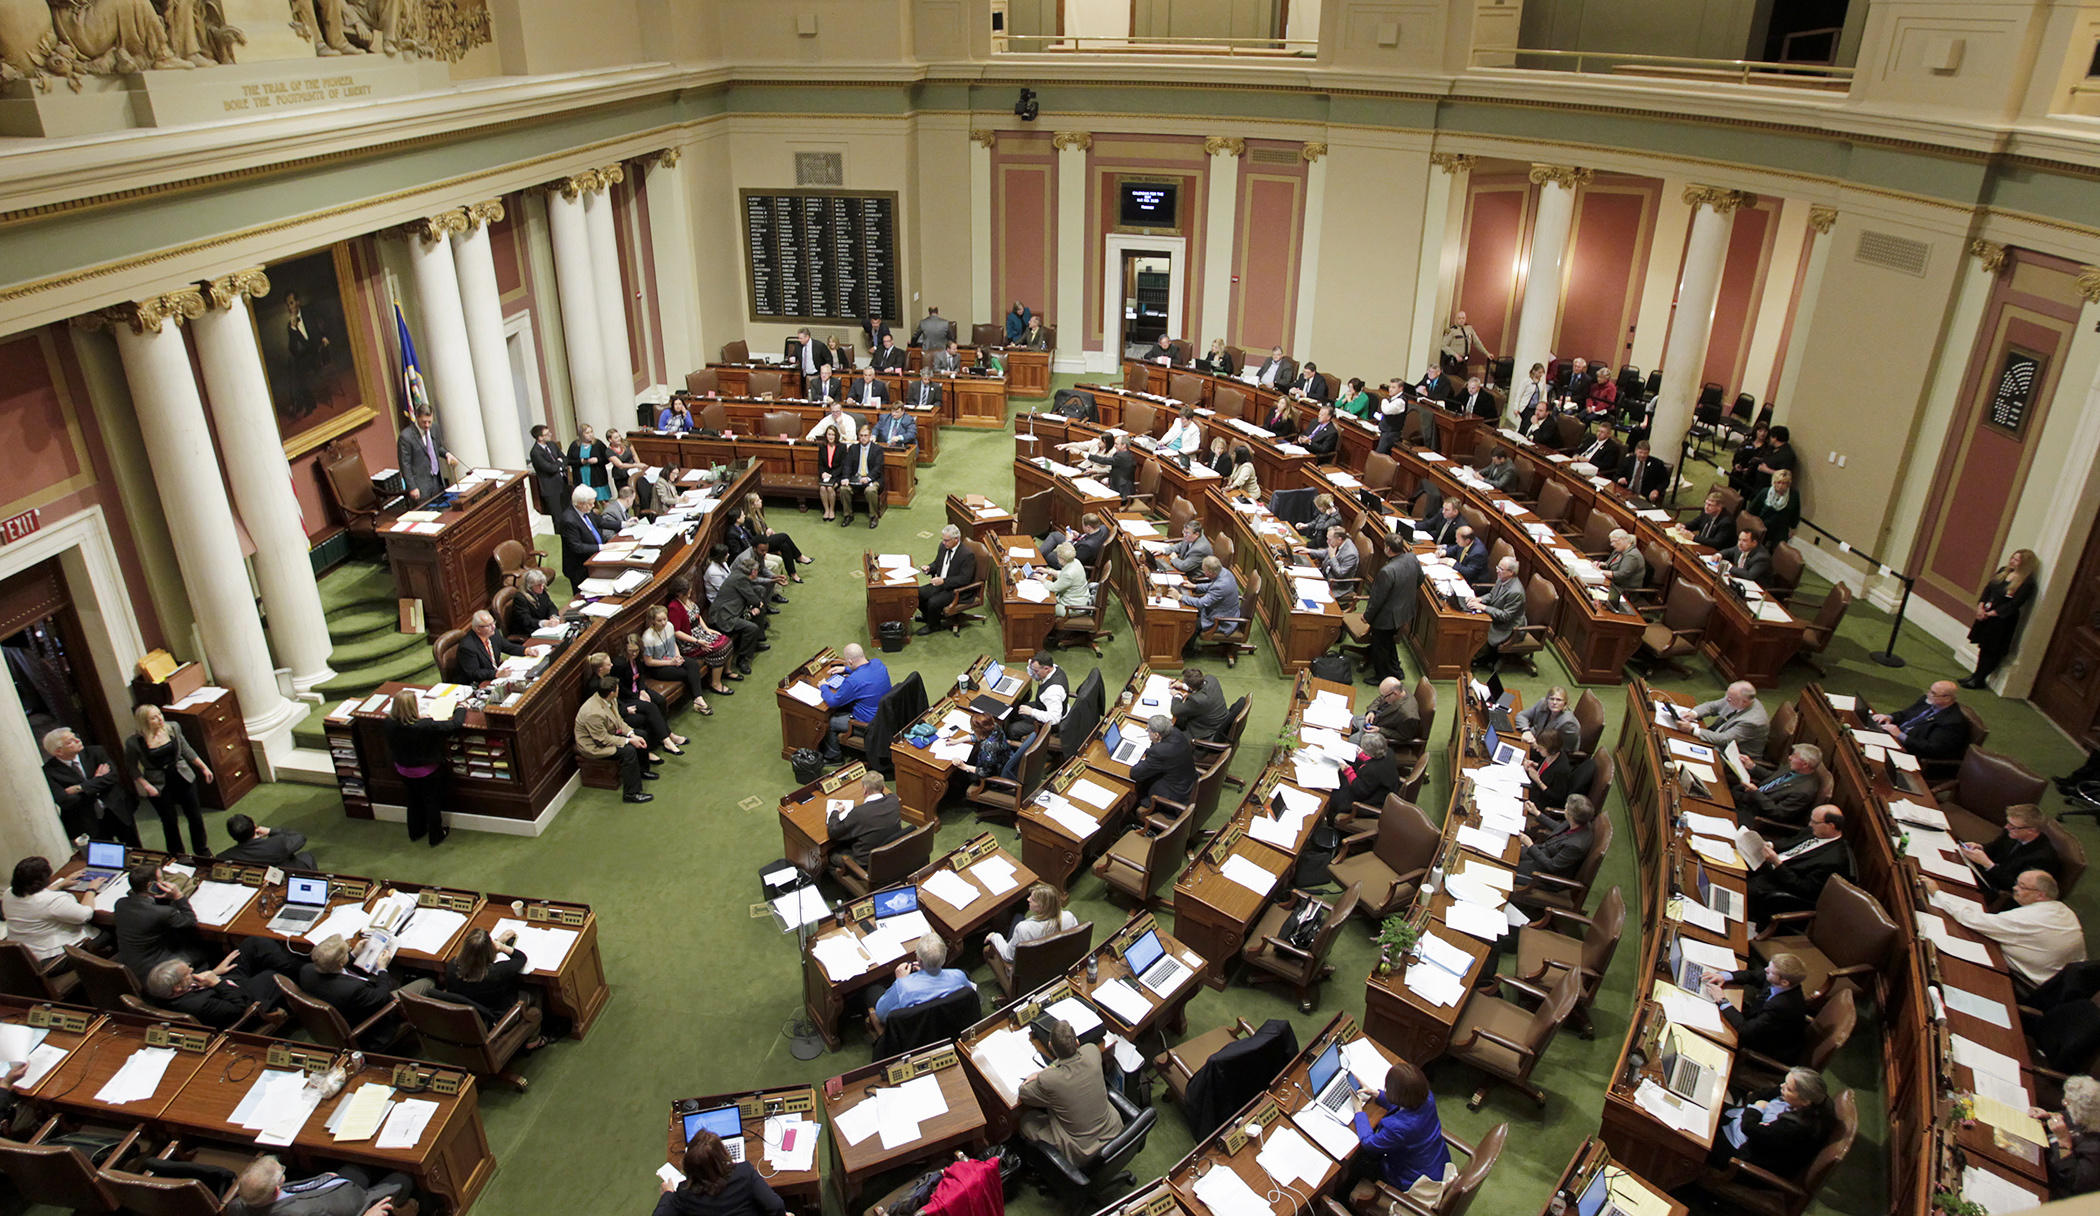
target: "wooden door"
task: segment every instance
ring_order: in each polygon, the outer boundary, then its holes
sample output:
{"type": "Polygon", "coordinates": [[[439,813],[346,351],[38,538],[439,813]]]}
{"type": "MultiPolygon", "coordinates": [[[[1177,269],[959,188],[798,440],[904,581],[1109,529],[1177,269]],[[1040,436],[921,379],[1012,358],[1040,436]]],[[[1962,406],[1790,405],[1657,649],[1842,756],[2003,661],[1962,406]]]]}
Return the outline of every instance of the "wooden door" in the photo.
{"type": "Polygon", "coordinates": [[[0,581],[0,637],[12,638],[20,632],[28,635],[27,657],[20,666],[25,679],[37,689],[59,723],[72,727],[86,743],[102,745],[116,758],[131,728],[128,717],[121,724],[113,717],[60,562],[54,558],[0,581]]]}
{"type": "Polygon", "coordinates": [[[2030,700],[2075,739],[2089,746],[2100,746],[2100,528],[2090,529],[2085,547],[2030,700]]]}

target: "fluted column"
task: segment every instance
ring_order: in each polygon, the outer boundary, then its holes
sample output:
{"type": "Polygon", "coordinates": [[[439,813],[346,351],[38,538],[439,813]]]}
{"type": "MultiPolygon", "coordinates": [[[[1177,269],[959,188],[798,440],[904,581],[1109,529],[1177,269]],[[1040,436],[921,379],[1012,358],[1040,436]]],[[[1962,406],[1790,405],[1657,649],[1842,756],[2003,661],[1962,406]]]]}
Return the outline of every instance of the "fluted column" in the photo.
{"type": "MultiPolygon", "coordinates": [[[[1772,422],[1776,425],[1785,423],[1794,397],[1807,344],[1799,338],[1809,332],[1833,242],[1829,235],[1839,217],[1835,207],[1818,204],[1810,206],[1808,219],[1810,248],[1794,305],[1793,319],[1772,402],[1774,409],[1772,422]]],[[[1950,322],[1947,333],[1974,333],[1975,323],[1959,328],[1959,322],[1950,322]]]]}
{"type": "MultiPolygon", "coordinates": [[[[1208,158],[1208,182],[1204,227],[1214,237],[1205,244],[1203,290],[1199,321],[1185,326],[1185,335],[1198,351],[1207,351],[1211,338],[1224,338],[1229,346],[1235,344],[1229,323],[1232,263],[1241,157],[1245,150],[1245,139],[1238,137],[1208,137],[1203,145],[1208,158]]],[[[1310,300],[1301,290],[1300,300],[1310,300]]]]}
{"type": "Polygon", "coordinates": [[[546,195],[569,380],[577,424],[591,424],[601,437],[613,419],[612,404],[607,397],[595,278],[591,266],[591,252],[583,198],[587,190],[595,187],[597,176],[594,170],[550,184],[546,195]]]}
{"type": "Polygon", "coordinates": [[[464,207],[465,227],[452,235],[452,251],[459,283],[461,307],[484,431],[488,465],[505,469],[525,468],[525,436],[519,420],[504,331],[500,288],[497,281],[487,226],[505,217],[503,200],[493,199],[464,207]]]}
{"type": "Polygon", "coordinates": [[[672,386],[683,387],[683,375],[707,364],[702,341],[691,209],[679,148],[672,146],[639,159],[640,170],[645,176],[650,218],[650,245],[653,255],[662,332],[659,336],[672,386]]]}
{"type": "Polygon", "coordinates": [[[334,674],[329,665],[332,646],[287,461],[272,413],[271,397],[248,300],[266,295],[271,289],[262,269],[256,267],[225,276],[204,285],[210,308],[194,322],[199,357],[223,452],[226,476],[256,550],[253,563],[277,660],[290,669],[294,691],[305,693],[334,674]]]}
{"type": "Polygon", "coordinates": [[[1736,209],[1756,203],[1755,195],[1711,186],[1693,185],[1683,195],[1694,211],[1674,313],[1664,351],[1660,386],[1651,429],[1652,449],[1657,456],[1675,465],[1683,436],[1687,432],[1701,379],[1736,209]]]}
{"type": "Polygon", "coordinates": [[[467,221],[464,209],[455,209],[408,224],[401,230],[408,244],[421,326],[418,357],[448,448],[468,466],[485,466],[489,463],[485,424],[461,300],[460,284],[448,236],[466,229],[467,221]]]}
{"type": "Polygon", "coordinates": [[[601,348],[608,403],[614,426],[624,430],[633,427],[635,392],[626,307],[629,294],[624,284],[614,226],[613,186],[624,180],[624,167],[614,164],[598,171],[600,188],[586,194],[584,202],[592,268],[594,275],[601,348]]]}
{"type": "Polygon", "coordinates": [[[1576,189],[1594,176],[1592,169],[1563,165],[1533,164],[1529,179],[1542,187],[1533,227],[1524,291],[1513,350],[1514,368],[1512,379],[1521,382],[1533,364],[1546,362],[1553,346],[1560,311],[1564,261],[1572,230],[1576,189]]]}
{"type": "MultiPolygon", "coordinates": [[[[1092,324],[1083,304],[1088,250],[1085,227],[1087,153],[1092,144],[1089,132],[1065,131],[1054,134],[1053,145],[1058,150],[1057,167],[1058,212],[1057,217],[1058,283],[1056,317],[1059,341],[1054,371],[1080,371],[1086,369],[1085,341],[1092,324]]],[[[1113,348],[1109,353],[1109,367],[1120,367],[1121,351],[1113,348]]],[[[1118,335],[1107,335],[1109,347],[1119,346],[1118,335]]]]}
{"type": "MultiPolygon", "coordinates": [[[[1416,292],[1407,353],[1401,367],[1411,377],[1437,358],[1446,317],[1456,312],[1450,303],[1455,287],[1462,240],[1453,234],[1453,227],[1463,225],[1464,203],[1476,157],[1461,154],[1431,153],[1428,159],[1437,171],[1427,177],[1423,222],[1418,257],[1416,292]]],[[[1525,373],[1522,366],[1515,371],[1520,383],[1525,373]]]]}
{"type": "Polygon", "coordinates": [[[303,715],[303,707],[281,696],[250,587],[204,409],[180,325],[205,313],[204,299],[196,288],[187,288],[103,311],[96,319],[113,329],[185,586],[195,610],[213,680],[238,694],[251,738],[267,750],[289,745],[289,727],[303,715]]]}

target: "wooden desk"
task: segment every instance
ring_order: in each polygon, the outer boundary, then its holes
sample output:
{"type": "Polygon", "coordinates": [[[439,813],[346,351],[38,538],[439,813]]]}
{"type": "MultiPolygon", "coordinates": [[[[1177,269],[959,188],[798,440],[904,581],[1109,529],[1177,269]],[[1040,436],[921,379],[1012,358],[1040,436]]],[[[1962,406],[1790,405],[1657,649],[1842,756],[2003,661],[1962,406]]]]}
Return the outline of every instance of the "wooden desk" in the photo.
{"type": "MultiPolygon", "coordinates": [[[[638,458],[649,464],[692,469],[756,464],[759,474],[754,489],[766,496],[799,498],[806,501],[818,498],[819,445],[796,436],[778,437],[754,433],[738,433],[733,437],[709,438],[692,435],[638,435],[633,448],[638,458]]],[[[908,506],[916,497],[918,460],[916,446],[884,447],[884,506],[908,506]]]]}
{"type": "Polygon", "coordinates": [[[912,875],[919,888],[921,909],[949,947],[949,959],[959,959],[968,942],[987,929],[1007,925],[1014,911],[1025,902],[1039,876],[1007,852],[989,832],[981,833],[912,875]],[[965,906],[956,906],[927,888],[926,881],[942,871],[953,872],[979,893],[965,906]],[[998,889],[976,867],[989,861],[995,870],[1002,863],[1014,871],[1007,884],[998,889]]]}
{"type": "Polygon", "coordinates": [[[789,363],[742,363],[710,362],[705,366],[716,373],[718,392],[727,397],[749,397],[749,379],[752,372],[777,374],[780,378],[778,396],[799,398],[801,391],[801,373],[797,365],[789,363]]]}
{"type": "Polygon", "coordinates": [[[1122,500],[1105,482],[1086,475],[1075,466],[1062,465],[1055,456],[1033,459],[1016,457],[1013,468],[1016,502],[1047,490],[1051,491],[1051,517],[1053,524],[1068,534],[1076,534],[1081,516],[1094,512],[1106,518],[1122,500]]]}
{"type": "MultiPolygon", "coordinates": [[[[1201,978],[1211,989],[1224,990],[1228,973],[1246,942],[1247,932],[1275,897],[1279,887],[1288,890],[1294,855],[1245,835],[1246,822],[1258,810],[1253,797],[1194,858],[1173,885],[1173,905],[1176,929],[1190,948],[1207,961],[1201,978]],[[1271,887],[1260,893],[1224,875],[1223,866],[1236,856],[1271,876],[1271,887]]],[[[1316,814],[1306,828],[1308,834],[1319,818],[1316,814]]]]}
{"type": "Polygon", "coordinates": [[[1139,910],[1107,939],[1067,973],[1075,994],[1099,1010],[1110,1028],[1135,1044],[1143,1034],[1155,1030],[1178,1037],[1187,1034],[1186,1006],[1204,986],[1198,980],[1204,960],[1157,923],[1150,911],[1139,910]],[[1122,954],[1127,945],[1148,930],[1157,930],[1162,945],[1188,967],[1192,973],[1163,999],[1135,982],[1124,986],[1146,1004],[1147,1012],[1133,1023],[1127,1022],[1095,996],[1097,990],[1110,983],[1133,979],[1122,954]],[[1096,979],[1087,979],[1088,961],[1096,964],[1096,979]]]}
{"type": "Polygon", "coordinates": [[[869,646],[881,647],[880,625],[887,622],[901,622],[906,625],[901,644],[908,646],[913,636],[910,624],[919,611],[917,566],[912,566],[910,582],[891,581],[880,572],[875,551],[864,551],[863,576],[866,588],[866,606],[869,646]]]}
{"type": "Polygon", "coordinates": [[[827,646],[783,678],[776,687],[776,699],[781,729],[781,759],[791,759],[794,751],[805,748],[821,752],[829,728],[830,710],[820,702],[813,705],[789,692],[792,688],[814,689],[826,678],[833,664],[843,662],[838,652],[827,646]]]}
{"type": "Polygon", "coordinates": [[[1115,550],[1109,561],[1108,579],[1123,603],[1139,645],[1139,660],[1149,666],[1178,669],[1186,662],[1182,651],[1198,630],[1198,611],[1180,603],[1178,596],[1158,595],[1150,581],[1151,563],[1138,541],[1152,538],[1133,534],[1132,527],[1155,532],[1161,530],[1141,515],[1126,513],[1110,516],[1115,530],[1115,550]]]}
{"type": "Polygon", "coordinates": [[[398,597],[423,601],[426,632],[433,635],[465,626],[474,612],[483,609],[501,583],[492,558],[497,545],[512,540],[532,550],[533,536],[527,504],[524,472],[505,472],[501,479],[452,489],[460,499],[427,525],[396,521],[382,531],[398,597]],[[435,526],[435,532],[409,530],[435,526]]]}
{"type": "Polygon", "coordinates": [[[1588,1182],[1602,1172],[1609,1171],[1612,1177],[1606,1184],[1614,1194],[1628,1194],[1642,1198],[1664,1216],[1687,1216],[1687,1206],[1674,1200],[1638,1175],[1613,1161],[1609,1151],[1601,1141],[1593,1137],[1579,1147],[1541,1211],[1541,1216],[1549,1216],[1555,1198],[1565,1196],[1568,1200],[1564,1212],[1577,1212],[1576,1202],[1582,1195],[1588,1182]]]}
{"type": "MultiPolygon", "coordinates": [[[[1007,393],[1011,397],[1040,398],[1048,396],[1051,371],[1051,351],[1008,346],[994,348],[1006,367],[1007,393]]],[[[915,375],[924,362],[923,348],[911,347],[908,351],[907,369],[915,375]]],[[[963,367],[975,367],[977,358],[975,346],[960,346],[958,352],[963,367]]]]}
{"type": "Polygon", "coordinates": [[[905,740],[905,729],[924,723],[940,728],[959,726],[966,733],[974,702],[987,697],[1004,707],[995,715],[1003,722],[1028,685],[1025,671],[1007,675],[1020,675],[1021,685],[1004,694],[991,692],[986,686],[985,674],[995,661],[989,655],[981,655],[966,668],[974,687],[966,696],[957,694],[952,688],[896,736],[891,751],[896,790],[907,821],[915,825],[935,821],[955,771],[954,763],[935,755],[931,748],[916,747],[905,740]],[[952,715],[961,717],[951,722],[952,715]]]}
{"type": "MultiPolygon", "coordinates": [[[[1633,1084],[1627,1084],[1630,1063],[1623,1052],[1605,1096],[1600,1136],[1613,1158],[1663,1189],[1674,1189],[1696,1179],[1703,1168],[1724,1111],[1725,1096],[1706,1112],[1705,1124],[1694,1132],[1663,1123],[1636,1103],[1633,1094],[1641,1083],[1661,1084],[1661,1051],[1656,1051],[1646,1065],[1632,1075],[1633,1084]]],[[[1664,1018],[1659,1006],[1645,1000],[1637,1006],[1627,1040],[1629,1050],[1641,1042],[1648,1026],[1664,1018]]],[[[1732,1069],[1733,1053],[1717,1046],[1712,1049],[1725,1055],[1732,1069]]],[[[1676,1033],[1689,1034],[1681,1028],[1671,1027],[1676,1033]]]]}
{"type": "Polygon", "coordinates": [[[684,1115],[734,1105],[743,1107],[744,1159],[759,1169],[775,1169],[764,1181],[798,1216],[820,1216],[822,1205],[821,1155],[813,1157],[810,1170],[784,1171],[766,1160],[765,1119],[798,1112],[822,1128],[819,1092],[811,1085],[792,1086],[704,1096],[673,1101],[668,1115],[666,1162],[682,1173],[687,1140],[684,1133],[684,1115]]]}
{"type": "MultiPolygon", "coordinates": [[[[1055,614],[1055,604],[1049,600],[1033,600],[1019,594],[1018,585],[1031,570],[1040,566],[1043,558],[1032,537],[997,534],[985,542],[999,565],[998,580],[1001,593],[996,599],[988,596],[987,602],[993,604],[1001,620],[1002,656],[1008,663],[1025,661],[1044,648],[1055,614]]],[[[1035,580],[1037,586],[1043,586],[1043,580],[1035,580]]]]}
{"type": "MultiPolygon", "coordinates": [[[[1455,1005],[1440,1006],[1420,995],[1405,983],[1408,966],[1432,966],[1425,962],[1409,963],[1401,958],[1393,971],[1382,974],[1374,967],[1365,985],[1365,1031],[1370,1037],[1399,1057],[1424,1065],[1441,1058],[1449,1046],[1452,1032],[1468,998],[1463,995],[1455,1005]]],[[[1468,993],[1486,977],[1481,972],[1491,949],[1490,945],[1444,924],[1439,916],[1431,915],[1426,923],[1430,932],[1466,953],[1474,961],[1460,980],[1468,993]]]]}
{"type": "Polygon", "coordinates": [[[1233,539],[1238,566],[1258,575],[1261,586],[1251,614],[1247,612],[1247,583],[1242,583],[1243,598],[1241,614],[1257,616],[1269,634],[1283,670],[1290,675],[1305,670],[1315,658],[1329,651],[1342,632],[1342,612],[1324,575],[1291,574],[1300,562],[1291,545],[1300,540],[1296,532],[1257,503],[1251,507],[1236,504],[1225,512],[1226,532],[1233,539]],[[1297,584],[1301,581],[1326,590],[1327,600],[1307,599],[1298,595],[1297,584]]]}
{"type": "Polygon", "coordinates": [[[1136,790],[1129,782],[1090,768],[1080,757],[1072,757],[1047,779],[1041,792],[1058,795],[1083,816],[1094,820],[1095,829],[1082,835],[1051,817],[1040,801],[1032,800],[1021,808],[1016,824],[1022,841],[1024,862],[1045,882],[1065,891],[1082,866],[1113,842],[1125,828],[1136,803],[1136,790]],[[1068,791],[1081,779],[1112,794],[1111,804],[1105,808],[1068,796],[1068,791]]]}
{"type": "Polygon", "coordinates": [[[827,800],[836,797],[859,803],[861,790],[859,780],[865,771],[865,763],[855,760],[783,796],[778,805],[784,857],[812,879],[822,878],[830,852],[827,824],[827,800]]]}
{"type": "Polygon", "coordinates": [[[839,1117],[863,1102],[878,1100],[879,1091],[891,1087],[883,1080],[886,1069],[899,1063],[930,1057],[954,1048],[952,1041],[862,1066],[842,1074],[844,1089],[838,1098],[825,1097],[824,1107],[833,1131],[834,1181],[843,1203],[852,1204],[869,1178],[905,1163],[933,1160],[965,1144],[980,1149],[986,1145],[986,1120],[959,1060],[927,1074],[937,1077],[947,1109],[942,1115],[920,1124],[920,1137],[893,1149],[884,1149],[880,1132],[872,1132],[856,1145],[837,1131],[839,1117]]]}
{"type": "Polygon", "coordinates": [[[948,522],[958,527],[965,539],[992,546],[994,538],[1015,532],[1017,520],[1011,511],[1000,507],[991,499],[974,493],[960,495],[948,495],[946,505],[948,522]]]}
{"type": "MultiPolygon", "coordinates": [[[[806,434],[827,411],[826,404],[789,399],[763,399],[744,397],[695,398],[691,403],[696,426],[702,423],[701,413],[710,405],[721,405],[725,414],[722,438],[763,435],[763,419],[769,414],[790,413],[800,421],[798,436],[806,434]]],[[[913,419],[917,433],[915,463],[928,466],[937,462],[942,424],[946,419],[944,406],[916,407],[906,403],[907,414],[913,419]]],[[[704,441],[704,436],[645,428],[625,432],[630,443],[645,442],[651,446],[637,451],[648,464],[660,463],[653,457],[665,455],[664,465],[689,468],[675,458],[678,449],[673,445],[680,440],[704,441]]],[[[847,411],[867,418],[867,409],[850,403],[847,411]]],[[[868,417],[871,427],[877,419],[868,417]]]]}
{"type": "MultiPolygon", "coordinates": [[[[1107,1024],[1102,1012],[1076,995],[1070,979],[1059,979],[1028,994],[960,1034],[956,1042],[973,1089],[986,1118],[988,1139],[996,1144],[1008,1141],[1017,1133],[1021,1108],[1017,1091],[1034,1073],[1017,1078],[998,1076],[978,1049],[995,1035],[1018,1033],[1025,1036],[1038,1015],[1068,999],[1076,1002],[1080,1009],[1107,1024]],[[1010,1080],[1016,1082],[1010,1089],[1004,1082],[1010,1080]]],[[[1084,1043],[1101,1037],[1092,1033],[1091,1024],[1085,1032],[1074,1026],[1084,1043]]]]}

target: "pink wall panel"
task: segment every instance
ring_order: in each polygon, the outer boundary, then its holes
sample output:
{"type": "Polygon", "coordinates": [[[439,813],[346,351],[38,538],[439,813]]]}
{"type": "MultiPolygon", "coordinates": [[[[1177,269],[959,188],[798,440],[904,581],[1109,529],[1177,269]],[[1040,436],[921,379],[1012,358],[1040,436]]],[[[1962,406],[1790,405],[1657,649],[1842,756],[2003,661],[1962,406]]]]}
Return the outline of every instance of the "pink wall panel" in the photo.
{"type": "MultiPolygon", "coordinates": [[[[499,292],[506,297],[522,288],[522,272],[521,265],[523,258],[519,210],[523,205],[521,197],[513,196],[505,201],[505,218],[489,224],[489,235],[499,292]]],[[[506,306],[506,315],[511,311],[506,306]]]]}
{"type": "Polygon", "coordinates": [[[1769,204],[1736,211],[1719,295],[1717,299],[1701,381],[1722,384],[1724,401],[1731,404],[1740,384],[1764,285],[1765,265],[1776,230],[1775,214],[1769,204]]]}
{"type": "Polygon", "coordinates": [[[1001,314],[1017,299],[1055,325],[1060,319],[1050,314],[1056,298],[1056,173],[1054,163],[1020,163],[995,164],[994,181],[994,305],[1001,314]]]}
{"type": "Polygon", "coordinates": [[[1553,350],[1568,357],[1581,356],[1618,368],[1625,359],[1630,329],[1638,303],[1653,191],[1593,186],[1582,191],[1567,269],[1559,329],[1553,350]]]}
{"type": "Polygon", "coordinates": [[[1526,234],[1528,184],[1519,179],[1500,183],[1475,177],[1470,188],[1464,242],[1465,256],[1458,288],[1458,310],[1464,311],[1488,348],[1505,354],[1513,345],[1516,265],[1526,234]]]}
{"type": "Polygon", "coordinates": [[[51,344],[47,333],[36,331],[12,338],[0,347],[0,365],[9,368],[5,388],[0,390],[0,449],[10,453],[10,459],[0,462],[0,503],[14,504],[52,486],[78,476],[84,470],[86,457],[69,422],[69,411],[61,400],[60,371],[44,352],[51,344]]]}
{"type": "Polygon", "coordinates": [[[1231,311],[1233,327],[1228,343],[1254,350],[1291,345],[1296,307],[1295,284],[1302,228],[1303,179],[1299,176],[1272,176],[1265,172],[1243,173],[1239,206],[1231,311]]]}

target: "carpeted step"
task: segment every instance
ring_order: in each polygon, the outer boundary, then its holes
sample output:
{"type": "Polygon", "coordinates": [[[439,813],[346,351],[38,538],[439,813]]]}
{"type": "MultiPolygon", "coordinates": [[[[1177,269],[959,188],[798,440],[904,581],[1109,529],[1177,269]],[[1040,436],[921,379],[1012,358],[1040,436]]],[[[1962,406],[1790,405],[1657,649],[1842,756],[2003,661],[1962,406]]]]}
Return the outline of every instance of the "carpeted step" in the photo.
{"type": "Polygon", "coordinates": [[[324,698],[341,699],[350,696],[368,693],[387,681],[400,681],[412,683],[435,683],[438,677],[427,648],[419,647],[395,656],[385,661],[338,674],[315,688],[324,698]]]}
{"type": "Polygon", "coordinates": [[[327,623],[331,640],[338,644],[374,633],[396,631],[399,623],[397,603],[390,601],[385,603],[358,603],[330,608],[327,614],[327,623]]]}
{"type": "Polygon", "coordinates": [[[339,643],[332,648],[329,665],[339,672],[355,669],[386,661],[405,651],[417,650],[422,653],[424,662],[429,662],[429,639],[422,634],[408,634],[389,630],[385,632],[369,633],[354,640],[339,643]]]}
{"type": "Polygon", "coordinates": [[[315,707],[307,717],[293,727],[292,736],[296,746],[316,750],[327,750],[325,718],[343,698],[338,697],[315,707]]]}

